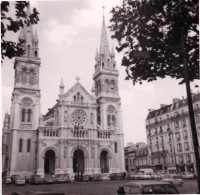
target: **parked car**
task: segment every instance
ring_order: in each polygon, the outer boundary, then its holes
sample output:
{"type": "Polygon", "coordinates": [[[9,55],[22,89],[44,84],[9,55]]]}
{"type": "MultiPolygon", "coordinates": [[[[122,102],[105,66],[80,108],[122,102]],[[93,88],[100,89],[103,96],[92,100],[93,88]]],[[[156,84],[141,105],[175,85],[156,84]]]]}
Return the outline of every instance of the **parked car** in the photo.
{"type": "Polygon", "coordinates": [[[18,185],[25,185],[26,181],[25,182],[25,177],[23,176],[17,176],[15,180],[15,184],[18,185]]]}
{"type": "Polygon", "coordinates": [[[108,176],[110,179],[111,180],[124,180],[125,178],[125,174],[126,176],[125,172],[121,172],[123,173],[112,173],[108,176]]]}
{"type": "Polygon", "coordinates": [[[5,184],[11,184],[12,182],[11,177],[7,176],[5,180],[5,184]]]}
{"type": "Polygon", "coordinates": [[[183,180],[181,179],[168,178],[164,178],[160,181],[163,181],[171,183],[175,186],[182,186],[183,184],[183,180]]]}
{"type": "Polygon", "coordinates": [[[110,180],[109,175],[110,174],[105,173],[103,174],[101,174],[101,179],[104,181],[109,181],[110,180]]]}
{"type": "Polygon", "coordinates": [[[16,179],[18,175],[12,175],[11,178],[12,183],[15,184],[16,180],[16,179]]]}
{"type": "Polygon", "coordinates": [[[151,175],[149,174],[147,174],[140,172],[135,173],[137,174],[131,175],[131,179],[151,179],[151,175]]]}
{"type": "Polygon", "coordinates": [[[53,178],[49,175],[45,175],[44,182],[44,183],[49,184],[53,184],[54,182],[53,178]]]}
{"type": "Polygon", "coordinates": [[[89,176],[89,180],[92,181],[101,181],[101,175],[99,174],[92,174],[89,176]]]}
{"type": "Polygon", "coordinates": [[[161,176],[158,174],[154,172],[152,173],[150,173],[151,179],[161,179],[161,176]]]}
{"type": "Polygon", "coordinates": [[[38,175],[35,175],[31,177],[30,183],[33,184],[44,184],[44,178],[42,176],[38,175]]]}
{"type": "Polygon", "coordinates": [[[52,178],[55,184],[56,183],[65,183],[70,182],[70,178],[69,175],[65,174],[57,174],[59,175],[52,176],[52,178]]]}
{"type": "Polygon", "coordinates": [[[31,181],[31,177],[33,176],[25,176],[25,179],[26,183],[30,183],[31,181]]]}
{"type": "Polygon", "coordinates": [[[157,181],[138,181],[136,182],[128,182],[123,184],[118,188],[117,193],[118,194],[130,194],[128,195],[135,194],[180,194],[174,185],[167,182],[157,181]]]}
{"type": "Polygon", "coordinates": [[[182,178],[185,179],[193,179],[194,177],[195,176],[191,173],[182,173],[182,178]]]}

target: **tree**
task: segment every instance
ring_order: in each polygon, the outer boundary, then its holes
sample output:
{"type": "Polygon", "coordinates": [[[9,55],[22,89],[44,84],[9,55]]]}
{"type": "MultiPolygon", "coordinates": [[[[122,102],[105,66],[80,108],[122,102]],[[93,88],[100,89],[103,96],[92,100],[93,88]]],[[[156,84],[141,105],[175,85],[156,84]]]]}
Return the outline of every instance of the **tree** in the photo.
{"type": "Polygon", "coordinates": [[[126,67],[127,79],[133,79],[133,84],[137,82],[141,83],[146,80],[149,82],[157,79],[158,78],[164,78],[167,76],[178,79],[183,79],[179,84],[186,83],[187,98],[193,142],[194,151],[198,176],[197,181],[199,192],[200,194],[200,162],[199,145],[194,116],[190,86],[190,81],[192,81],[199,78],[199,61],[198,57],[199,53],[199,33],[198,29],[199,9],[199,5],[197,0],[134,0],[124,0],[121,8],[120,6],[113,8],[111,12],[113,15],[111,19],[112,24],[110,27],[114,34],[112,37],[117,39],[119,45],[117,48],[118,52],[124,51],[124,55],[122,61],[122,65],[126,67]],[[136,51],[149,51],[150,57],[147,59],[136,58],[134,54],[136,51]]]}
{"type": "Polygon", "coordinates": [[[22,55],[24,51],[22,46],[23,40],[19,40],[19,42],[17,43],[10,41],[6,40],[6,34],[9,30],[15,33],[17,32],[26,25],[28,26],[32,24],[36,24],[39,20],[38,15],[38,11],[34,8],[31,14],[28,17],[25,8],[29,7],[29,2],[23,1],[16,1],[15,4],[15,12],[13,17],[9,16],[10,12],[10,2],[6,1],[2,1],[1,4],[1,49],[2,59],[6,58],[7,56],[10,60],[14,57],[22,55]]]}
{"type": "Polygon", "coordinates": [[[189,80],[192,81],[199,78],[199,38],[198,23],[199,13],[198,8],[199,8],[197,0],[148,0],[124,0],[122,6],[118,6],[112,9],[112,14],[110,30],[115,34],[111,37],[117,39],[119,46],[116,48],[118,52],[124,52],[122,62],[122,66],[126,67],[127,76],[126,79],[132,79],[134,84],[138,82],[141,84],[145,80],[149,82],[157,79],[158,78],[164,78],[167,76],[178,79],[182,78],[181,84],[185,82],[184,76],[183,53],[181,47],[181,34],[183,34],[186,54],[185,54],[187,62],[189,62],[188,69],[189,80]],[[144,59],[135,58],[134,53],[136,51],[150,51],[150,58],[144,59]]]}

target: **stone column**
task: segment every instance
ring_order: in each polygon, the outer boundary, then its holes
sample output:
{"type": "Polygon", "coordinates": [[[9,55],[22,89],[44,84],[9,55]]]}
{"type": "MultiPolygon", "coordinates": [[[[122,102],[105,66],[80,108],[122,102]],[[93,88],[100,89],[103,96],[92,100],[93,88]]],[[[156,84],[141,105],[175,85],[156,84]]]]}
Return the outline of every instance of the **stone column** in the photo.
{"type": "Polygon", "coordinates": [[[44,175],[44,160],[45,156],[42,155],[42,146],[43,142],[44,141],[40,140],[38,142],[38,147],[37,162],[37,175],[45,176],[44,175]]]}
{"type": "Polygon", "coordinates": [[[64,174],[64,145],[65,141],[64,140],[60,140],[60,174],[64,174]]]}
{"type": "Polygon", "coordinates": [[[11,152],[10,167],[10,175],[14,175],[16,170],[17,161],[18,147],[19,149],[18,145],[18,141],[17,130],[15,129],[13,130],[12,131],[12,145],[11,152]]]}

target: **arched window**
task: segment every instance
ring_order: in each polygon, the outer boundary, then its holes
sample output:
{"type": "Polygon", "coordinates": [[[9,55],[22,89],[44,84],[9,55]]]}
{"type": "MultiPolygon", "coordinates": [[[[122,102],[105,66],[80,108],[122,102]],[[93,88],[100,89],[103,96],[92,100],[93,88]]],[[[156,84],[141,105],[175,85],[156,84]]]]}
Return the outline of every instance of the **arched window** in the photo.
{"type": "Polygon", "coordinates": [[[28,109],[27,115],[28,113],[27,122],[31,122],[32,115],[31,117],[32,113],[32,110],[30,109],[28,109]]]}
{"type": "Polygon", "coordinates": [[[22,152],[23,140],[21,138],[19,141],[19,152],[22,152]]]}
{"type": "Polygon", "coordinates": [[[82,103],[84,99],[82,95],[81,97],[81,101],[82,103]]]}
{"type": "Polygon", "coordinates": [[[108,94],[109,90],[109,82],[107,78],[105,81],[105,90],[108,94]]]}
{"type": "Polygon", "coordinates": [[[35,52],[35,57],[38,57],[38,53],[36,49],[35,52]]]}
{"type": "Polygon", "coordinates": [[[25,118],[26,110],[23,108],[21,112],[21,122],[25,122],[25,118]]]}
{"type": "Polygon", "coordinates": [[[102,66],[104,69],[104,62],[102,62],[102,66]]]}
{"type": "Polygon", "coordinates": [[[76,96],[74,96],[74,102],[76,102],[76,96]]]}
{"type": "Polygon", "coordinates": [[[30,57],[30,45],[28,45],[27,48],[27,56],[30,57]]]}
{"type": "Polygon", "coordinates": [[[31,141],[32,140],[28,139],[27,144],[27,152],[30,152],[31,145],[31,141]]]}
{"type": "Polygon", "coordinates": [[[77,100],[79,103],[80,99],[80,93],[78,91],[77,96],[77,100]]]}
{"type": "Polygon", "coordinates": [[[112,120],[114,128],[116,125],[116,119],[115,115],[112,115],[112,120]]]}
{"type": "Polygon", "coordinates": [[[110,126],[110,115],[108,115],[107,118],[107,125],[110,126]]]}
{"type": "Polygon", "coordinates": [[[25,67],[22,71],[22,83],[25,84],[26,82],[26,69],[25,67]]]}
{"type": "Polygon", "coordinates": [[[34,70],[32,68],[30,71],[30,84],[32,84],[33,86],[34,82],[34,70]]]}
{"type": "Polygon", "coordinates": [[[110,90],[111,88],[111,93],[114,93],[115,87],[115,81],[114,82],[112,79],[111,84],[110,88],[111,86],[110,90]]]}

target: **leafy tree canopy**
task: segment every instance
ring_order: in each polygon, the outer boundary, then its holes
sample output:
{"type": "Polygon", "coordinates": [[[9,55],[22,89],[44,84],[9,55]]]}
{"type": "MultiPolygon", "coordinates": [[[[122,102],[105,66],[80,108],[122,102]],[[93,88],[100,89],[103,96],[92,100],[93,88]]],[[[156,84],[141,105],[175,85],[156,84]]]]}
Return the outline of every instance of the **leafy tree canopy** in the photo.
{"type": "Polygon", "coordinates": [[[115,34],[111,37],[117,39],[119,44],[116,48],[118,52],[123,52],[122,66],[126,67],[127,76],[126,79],[132,79],[134,83],[138,82],[142,85],[142,81],[152,81],[158,78],[164,78],[167,76],[178,79],[182,78],[182,84],[184,81],[183,49],[185,52],[185,56],[188,68],[190,82],[199,77],[199,31],[198,32],[199,7],[198,0],[124,0],[122,6],[117,6],[111,10],[112,16],[110,29],[115,34]],[[150,58],[137,58],[133,55],[135,51],[150,51],[150,58]]]}
{"type": "Polygon", "coordinates": [[[32,12],[28,17],[26,13],[26,8],[29,4],[29,2],[23,1],[16,1],[15,4],[15,15],[12,17],[10,13],[10,2],[6,1],[2,1],[1,4],[1,48],[2,60],[6,57],[11,58],[22,55],[24,51],[21,45],[23,42],[23,40],[21,40],[17,43],[10,41],[6,40],[5,36],[7,31],[11,31],[15,33],[19,31],[25,25],[36,24],[39,20],[38,15],[38,11],[34,8],[32,12]]]}

